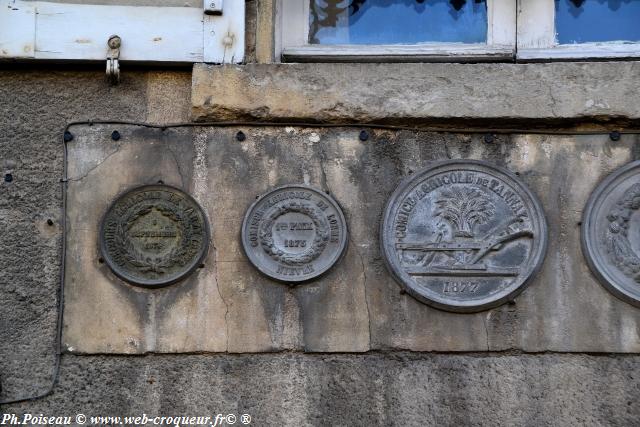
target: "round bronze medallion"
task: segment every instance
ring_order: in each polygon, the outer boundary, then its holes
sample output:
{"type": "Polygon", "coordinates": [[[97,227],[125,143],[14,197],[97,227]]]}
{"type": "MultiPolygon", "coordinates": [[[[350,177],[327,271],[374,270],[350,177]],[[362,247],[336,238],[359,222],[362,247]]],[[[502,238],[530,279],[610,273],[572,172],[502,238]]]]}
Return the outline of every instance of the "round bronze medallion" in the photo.
{"type": "Polygon", "coordinates": [[[583,212],[581,241],[583,253],[592,272],[608,290],[621,299],[640,307],[640,161],[635,161],[615,171],[601,182],[591,195],[583,212]]]}
{"type": "Polygon", "coordinates": [[[250,207],[245,215],[242,228],[242,245],[247,256],[254,266],[264,274],[276,280],[288,282],[301,282],[315,278],[327,271],[340,259],[346,247],[347,237],[347,230],[345,218],[338,204],[328,195],[318,190],[302,185],[292,185],[277,188],[261,197],[250,207]]]}
{"type": "Polygon", "coordinates": [[[543,210],[537,199],[516,176],[505,170],[480,161],[466,160],[452,160],[436,163],[414,174],[401,183],[388,202],[381,227],[381,245],[385,261],[397,281],[415,298],[425,303],[444,310],[459,312],[473,312],[495,307],[515,297],[539,269],[544,258],[547,242],[547,226],[543,210]]]}
{"type": "Polygon", "coordinates": [[[201,208],[192,197],[180,190],[166,185],[148,185],[135,188],[118,197],[111,205],[103,218],[100,233],[100,249],[105,262],[118,277],[132,284],[147,287],[161,287],[177,282],[188,275],[201,264],[207,252],[209,241],[209,231],[205,214],[201,208]]]}

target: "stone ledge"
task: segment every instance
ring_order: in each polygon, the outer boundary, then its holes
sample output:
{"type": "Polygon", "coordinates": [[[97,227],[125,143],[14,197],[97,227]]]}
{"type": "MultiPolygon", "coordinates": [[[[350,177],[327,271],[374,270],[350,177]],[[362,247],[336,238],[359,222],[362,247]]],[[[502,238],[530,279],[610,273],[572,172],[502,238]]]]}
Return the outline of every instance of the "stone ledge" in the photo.
{"type": "Polygon", "coordinates": [[[549,123],[631,121],[640,120],[640,62],[587,62],[581,63],[517,64],[336,64],[323,63],[307,64],[250,64],[241,66],[195,65],[193,70],[192,93],[192,119],[196,121],[233,120],[300,120],[318,122],[336,122],[423,123],[427,122],[478,123],[490,121],[492,125],[537,121],[549,123]]]}

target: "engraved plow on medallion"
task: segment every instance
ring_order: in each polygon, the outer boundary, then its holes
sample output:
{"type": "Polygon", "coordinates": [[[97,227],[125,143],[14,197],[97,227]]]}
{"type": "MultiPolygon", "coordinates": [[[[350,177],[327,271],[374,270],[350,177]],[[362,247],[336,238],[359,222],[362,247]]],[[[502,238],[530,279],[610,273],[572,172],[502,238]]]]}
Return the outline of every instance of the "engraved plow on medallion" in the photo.
{"type": "Polygon", "coordinates": [[[149,185],[133,189],[117,198],[109,208],[103,219],[100,234],[100,248],[104,261],[118,277],[132,284],[147,287],[160,287],[174,283],[184,278],[200,265],[206,254],[209,241],[209,233],[205,214],[195,200],[181,190],[165,185],[149,185]]]}
{"type": "Polygon", "coordinates": [[[445,310],[464,312],[478,311],[496,306],[514,297],[540,267],[546,248],[546,224],[541,206],[537,200],[516,177],[505,171],[482,162],[463,160],[442,162],[423,170],[401,184],[388,203],[381,231],[382,246],[385,259],[394,276],[408,292],[421,301],[445,310]]]}
{"type": "Polygon", "coordinates": [[[582,249],[592,272],[609,291],[623,300],[640,307],[640,160],[622,167],[610,175],[594,190],[585,207],[582,224],[582,249]]]}
{"type": "Polygon", "coordinates": [[[254,266],[264,274],[274,279],[287,282],[302,282],[319,276],[332,267],[341,257],[346,247],[347,237],[346,221],[340,207],[330,196],[310,187],[299,185],[291,185],[277,188],[259,198],[248,210],[245,216],[242,228],[242,243],[245,253],[254,266]]]}

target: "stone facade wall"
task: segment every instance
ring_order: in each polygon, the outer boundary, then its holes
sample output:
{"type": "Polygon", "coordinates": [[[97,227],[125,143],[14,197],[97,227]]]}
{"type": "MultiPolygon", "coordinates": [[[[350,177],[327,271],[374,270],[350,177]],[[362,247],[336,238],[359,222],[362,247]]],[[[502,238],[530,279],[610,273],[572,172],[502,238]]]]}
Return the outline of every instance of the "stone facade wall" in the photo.
{"type": "Polygon", "coordinates": [[[119,86],[109,88],[101,71],[39,67],[35,68],[11,68],[0,70],[0,100],[3,132],[0,153],[4,175],[10,173],[13,179],[10,183],[3,181],[0,201],[3,251],[0,272],[2,317],[0,331],[2,344],[0,348],[2,391],[3,399],[32,395],[46,390],[51,380],[54,357],[54,344],[61,259],[61,183],[63,154],[61,133],[66,122],[96,118],[166,122],[188,120],[191,76],[189,71],[130,72],[126,75],[119,86]]]}
{"type": "Polygon", "coordinates": [[[101,69],[51,65],[5,66],[0,73],[0,163],[12,180],[0,182],[0,343],[0,398],[9,399],[45,392],[53,375],[62,236],[61,222],[67,220],[69,235],[60,382],[51,395],[36,401],[4,406],[2,412],[72,415],[169,415],[252,414],[255,425],[454,425],[633,425],[639,417],[637,372],[640,361],[640,311],[609,294],[589,272],[579,247],[579,222],[587,196],[605,175],[640,156],[638,135],[624,135],[617,143],[609,139],[608,130],[637,128],[640,69],[635,62],[528,64],[272,64],[272,1],[248,1],[247,6],[247,66],[196,65],[193,69],[125,69],[119,86],[107,86],[101,69]],[[444,313],[404,295],[385,267],[379,252],[378,227],[384,204],[399,181],[431,160],[450,158],[483,159],[517,172],[543,203],[549,224],[549,248],[543,269],[515,303],[473,315],[444,313]],[[160,179],[194,193],[212,222],[212,246],[204,267],[185,282],[159,291],[140,290],[120,282],[97,259],[95,225],[113,196],[131,185],[160,179]],[[303,182],[328,190],[342,204],[352,234],[345,257],[327,276],[292,288],[266,279],[248,264],[239,246],[239,223],[249,203],[272,186],[303,182]],[[62,134],[67,122],[87,120],[120,120],[159,123],[235,120],[351,124],[363,122],[456,128],[455,132],[371,129],[368,141],[358,140],[359,127],[251,126],[144,129],[130,125],[75,125],[69,130],[76,136],[69,144],[69,205],[66,219],[61,212],[62,134]],[[513,128],[542,130],[541,134],[506,132],[490,143],[464,129],[513,128]],[[604,133],[587,136],[556,135],[555,130],[599,129],[604,133]],[[123,135],[116,143],[108,137],[115,128],[123,135]],[[248,136],[244,142],[234,138],[239,129],[248,136]]]}

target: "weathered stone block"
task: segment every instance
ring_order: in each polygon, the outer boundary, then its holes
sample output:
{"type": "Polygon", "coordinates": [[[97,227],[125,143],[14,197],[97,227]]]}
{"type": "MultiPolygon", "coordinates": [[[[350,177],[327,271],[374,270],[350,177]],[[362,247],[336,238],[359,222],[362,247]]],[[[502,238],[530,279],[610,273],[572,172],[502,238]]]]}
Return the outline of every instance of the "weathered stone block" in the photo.
{"type": "Polygon", "coordinates": [[[529,126],[534,122],[549,124],[560,122],[607,121],[624,119],[636,121],[640,119],[640,107],[636,101],[640,95],[640,64],[636,62],[597,63],[501,64],[312,64],[255,64],[223,66],[196,64],[193,70],[192,97],[192,118],[197,121],[246,119],[352,123],[363,122],[409,123],[413,122],[462,123],[491,121],[494,126],[497,120],[509,123],[526,121],[529,126]]]}
{"type": "Polygon", "coordinates": [[[612,142],[606,134],[589,136],[504,135],[487,145],[479,135],[373,130],[368,141],[359,141],[357,129],[308,129],[289,127],[244,128],[247,139],[240,142],[235,139],[236,128],[144,129],[133,126],[118,127],[122,137],[118,142],[110,141],[111,126],[75,127],[76,138],[70,145],[69,223],[64,343],[70,351],[113,353],[205,351],[253,352],[298,349],[327,352],[364,351],[371,349],[408,349],[416,351],[472,351],[517,349],[539,351],[640,352],[640,311],[610,295],[591,275],[580,252],[580,218],[585,201],[598,181],[612,170],[637,157],[638,137],[625,135],[620,142],[612,142]],[[541,200],[547,215],[550,233],[548,253],[543,268],[531,285],[512,304],[476,314],[454,314],[433,309],[404,294],[387,271],[380,254],[378,229],[384,205],[402,177],[436,160],[447,158],[474,158],[494,163],[516,172],[541,200]],[[96,239],[99,219],[112,199],[126,188],[160,180],[184,189],[195,197],[206,211],[211,224],[212,246],[204,267],[184,282],[164,289],[142,290],[119,281],[98,259],[96,239]],[[328,274],[309,283],[289,287],[260,275],[246,260],[238,241],[242,216],[257,196],[278,185],[305,183],[330,192],[342,207],[349,227],[350,240],[346,255],[328,274]]]}
{"type": "Polygon", "coordinates": [[[333,425],[376,426],[429,426],[452,425],[477,426],[635,426],[640,416],[640,406],[634,404],[640,397],[637,374],[640,369],[640,357],[634,356],[469,354],[465,355],[396,352],[392,353],[346,354],[329,355],[290,353],[281,354],[150,356],[145,357],[64,355],[60,382],[52,396],[26,405],[3,406],[4,413],[74,416],[81,411],[88,416],[185,416],[215,416],[220,413],[250,414],[252,426],[310,426],[333,425]]]}

